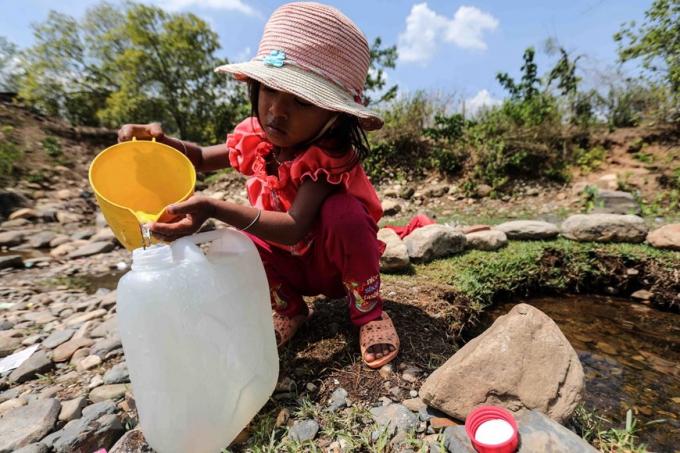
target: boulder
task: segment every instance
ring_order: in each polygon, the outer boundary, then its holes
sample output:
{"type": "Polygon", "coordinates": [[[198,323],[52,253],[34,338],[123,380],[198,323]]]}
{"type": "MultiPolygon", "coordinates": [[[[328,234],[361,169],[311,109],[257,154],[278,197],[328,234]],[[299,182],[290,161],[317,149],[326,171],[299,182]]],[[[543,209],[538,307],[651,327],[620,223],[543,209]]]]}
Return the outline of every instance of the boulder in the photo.
{"type": "Polygon", "coordinates": [[[465,235],[448,226],[439,224],[432,224],[417,229],[403,239],[406,244],[409,256],[413,261],[420,262],[428,262],[434,259],[443,257],[458,253],[464,250],[466,243],[465,235]]]}
{"type": "Polygon", "coordinates": [[[481,231],[478,231],[466,234],[467,247],[471,249],[475,249],[487,251],[492,251],[497,250],[507,245],[508,240],[506,235],[504,232],[497,230],[485,230],[481,231]]]}
{"type": "Polygon", "coordinates": [[[407,246],[393,229],[385,228],[378,230],[378,239],[386,244],[386,248],[380,259],[380,269],[384,272],[396,272],[407,269],[409,267],[410,263],[407,246]]]}
{"type": "Polygon", "coordinates": [[[559,422],[566,420],[580,401],[584,387],[584,373],[576,353],[555,323],[541,311],[527,304],[518,304],[508,314],[498,318],[494,324],[482,334],[469,342],[448,360],[445,364],[430,375],[420,390],[420,395],[427,404],[457,419],[465,419],[470,410],[479,405],[500,405],[512,411],[523,409],[533,409],[540,410],[559,422]]]}
{"type": "Polygon", "coordinates": [[[650,232],[647,236],[646,240],[653,247],[680,251],[680,224],[668,224],[650,232]]]}
{"type": "Polygon", "coordinates": [[[494,229],[504,232],[508,239],[519,240],[546,240],[555,238],[559,235],[559,230],[557,226],[549,222],[534,220],[517,220],[502,223],[494,227],[494,229]]]}
{"type": "Polygon", "coordinates": [[[631,215],[605,214],[579,214],[570,216],[562,224],[562,235],[567,238],[578,241],[617,242],[629,242],[638,243],[644,241],[646,237],[648,229],[643,219],[637,216],[631,215]]]}
{"type": "Polygon", "coordinates": [[[0,453],[10,453],[39,440],[53,428],[60,410],[60,403],[55,399],[45,399],[35,401],[25,406],[17,408],[4,415],[0,419],[0,453]]]}

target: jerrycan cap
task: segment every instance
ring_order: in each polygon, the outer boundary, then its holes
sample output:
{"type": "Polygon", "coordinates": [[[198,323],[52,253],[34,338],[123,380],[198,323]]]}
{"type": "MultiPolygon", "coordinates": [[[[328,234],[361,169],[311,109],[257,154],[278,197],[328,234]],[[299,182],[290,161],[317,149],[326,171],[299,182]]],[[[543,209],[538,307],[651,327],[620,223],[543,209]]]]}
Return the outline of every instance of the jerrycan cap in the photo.
{"type": "Polygon", "coordinates": [[[169,245],[163,244],[157,244],[144,248],[133,249],[131,270],[153,270],[163,268],[174,263],[172,249],[169,245]]]}

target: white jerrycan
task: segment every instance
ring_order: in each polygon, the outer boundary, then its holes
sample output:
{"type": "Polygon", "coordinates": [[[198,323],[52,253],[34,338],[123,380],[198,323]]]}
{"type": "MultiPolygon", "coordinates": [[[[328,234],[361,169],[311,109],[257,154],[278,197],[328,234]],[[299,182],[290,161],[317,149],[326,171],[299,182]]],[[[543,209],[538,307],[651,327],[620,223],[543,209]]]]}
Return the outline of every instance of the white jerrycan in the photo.
{"type": "Polygon", "coordinates": [[[276,385],[278,373],[278,356],[272,321],[268,286],[263,266],[255,247],[245,235],[232,229],[222,229],[179,239],[171,245],[158,245],[134,251],[131,271],[121,278],[117,292],[118,325],[143,433],[150,446],[160,453],[215,453],[228,446],[268,400],[276,385]],[[205,255],[196,244],[213,241],[205,255]]]}

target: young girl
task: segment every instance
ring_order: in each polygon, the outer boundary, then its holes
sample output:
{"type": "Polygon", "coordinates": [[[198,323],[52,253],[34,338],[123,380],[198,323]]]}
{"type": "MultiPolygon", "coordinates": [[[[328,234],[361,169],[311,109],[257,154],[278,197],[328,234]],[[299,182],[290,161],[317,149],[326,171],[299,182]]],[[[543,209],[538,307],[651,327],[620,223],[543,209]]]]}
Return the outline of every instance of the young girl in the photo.
{"type": "Polygon", "coordinates": [[[310,314],[301,296],[322,294],[332,298],[345,297],[349,307],[350,319],[359,328],[362,359],[369,367],[377,368],[391,361],[398,353],[399,341],[391,320],[383,310],[380,289],[379,261],[384,245],[377,240],[377,222],[382,214],[380,202],[359,161],[369,150],[364,131],[382,128],[382,119],[360,102],[370,60],[368,42],[355,24],[335,8],[320,3],[287,3],[275,11],[267,23],[256,57],[250,62],[220,66],[216,71],[229,73],[248,83],[253,115],[239,124],[224,144],[205,147],[164,136],[159,124],[125,125],[119,130],[119,141],[156,138],[184,153],[199,171],[213,171],[229,165],[248,177],[246,185],[251,207],[196,196],[166,209],[179,220],[169,223],[153,223],[150,230],[159,238],[168,241],[196,232],[207,218],[214,217],[246,232],[257,246],[265,268],[270,288],[274,325],[279,346],[286,344],[310,314]]]}

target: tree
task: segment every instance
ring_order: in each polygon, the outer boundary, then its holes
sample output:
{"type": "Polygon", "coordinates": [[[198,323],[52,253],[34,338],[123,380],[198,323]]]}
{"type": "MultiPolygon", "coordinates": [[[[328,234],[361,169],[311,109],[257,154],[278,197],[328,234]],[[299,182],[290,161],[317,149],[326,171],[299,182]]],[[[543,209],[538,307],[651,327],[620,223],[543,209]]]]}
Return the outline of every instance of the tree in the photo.
{"type": "Polygon", "coordinates": [[[645,13],[645,19],[643,24],[639,26],[633,21],[622,25],[620,31],[614,35],[614,39],[618,44],[619,57],[622,63],[634,59],[641,58],[643,67],[665,79],[677,99],[680,95],[680,0],[654,0],[650,8],[645,13]]]}
{"type": "Polygon", "coordinates": [[[66,15],[51,11],[46,22],[35,26],[36,43],[27,53],[28,59],[19,94],[28,102],[49,114],[62,116],[75,124],[98,124],[115,127],[126,122],[161,121],[168,132],[177,133],[180,137],[200,141],[223,140],[225,131],[236,122],[236,100],[241,103],[245,96],[224,75],[215,74],[213,69],[227,61],[214,55],[219,48],[218,37],[203,20],[192,14],[169,14],[161,8],[126,2],[122,11],[116,6],[103,2],[88,10],[81,23],[66,15]],[[229,119],[230,124],[217,123],[229,119]]]}
{"type": "Polygon", "coordinates": [[[17,65],[18,51],[16,45],[8,40],[4,37],[0,36],[0,91],[7,91],[11,92],[16,90],[17,65]]]}
{"type": "MultiPolygon", "coordinates": [[[[368,95],[369,92],[379,92],[383,89],[387,82],[384,71],[386,67],[394,70],[398,56],[396,45],[381,49],[382,41],[378,36],[374,41],[370,49],[370,65],[365,84],[364,102],[365,106],[374,101],[368,95]]],[[[383,92],[381,96],[376,102],[388,101],[396,97],[398,86],[394,85],[383,92]]]]}
{"type": "Polygon", "coordinates": [[[521,68],[522,72],[522,77],[520,83],[516,83],[507,73],[498,73],[496,77],[499,82],[509,93],[512,99],[517,100],[529,100],[538,94],[541,81],[537,75],[537,66],[534,61],[535,51],[534,47],[530,47],[525,50],[523,57],[524,62],[521,68]]]}

